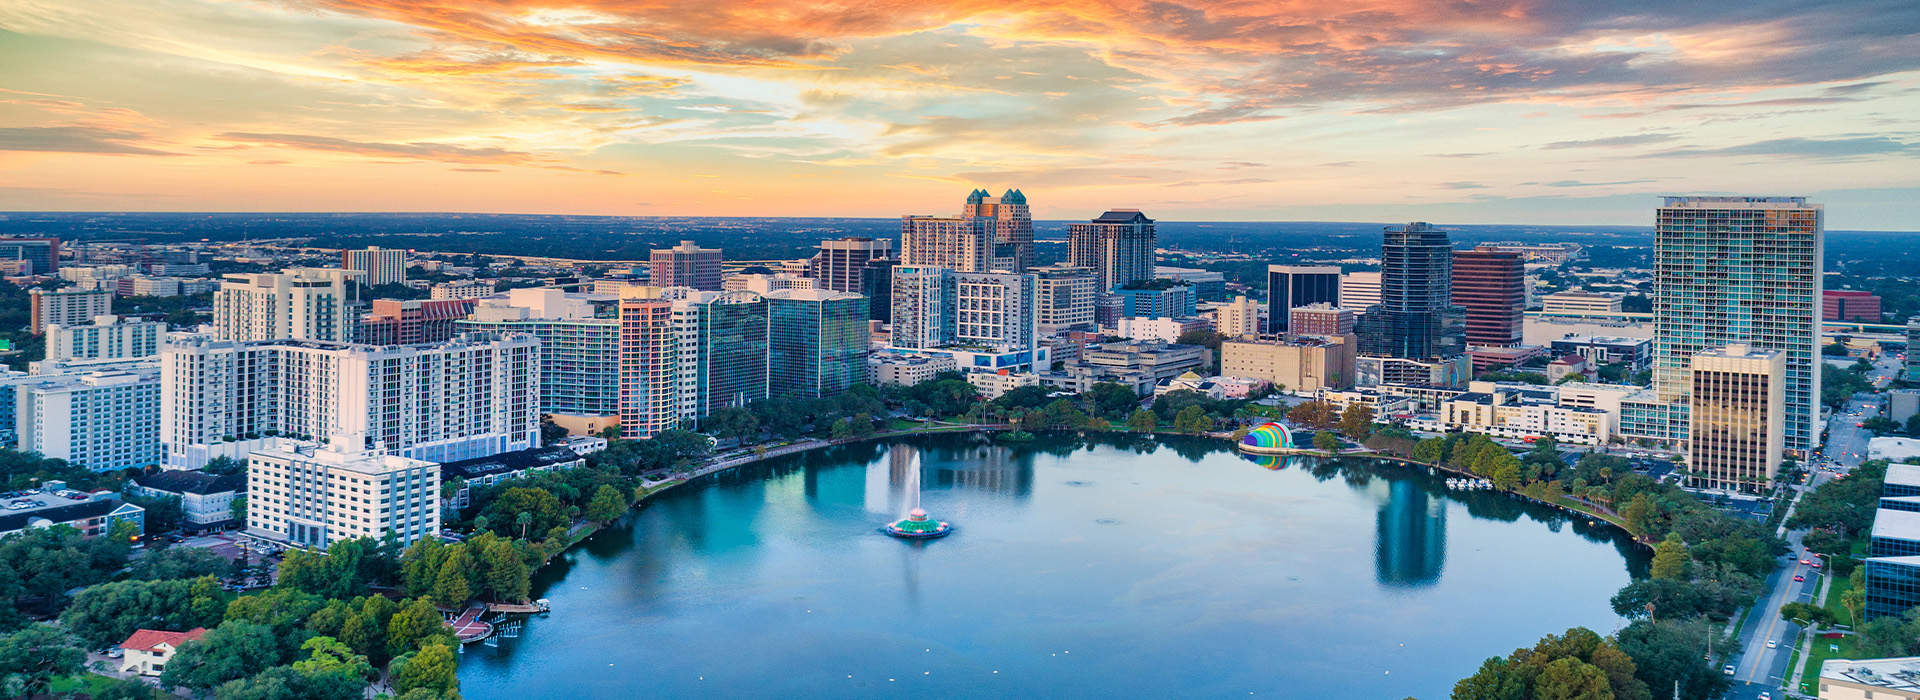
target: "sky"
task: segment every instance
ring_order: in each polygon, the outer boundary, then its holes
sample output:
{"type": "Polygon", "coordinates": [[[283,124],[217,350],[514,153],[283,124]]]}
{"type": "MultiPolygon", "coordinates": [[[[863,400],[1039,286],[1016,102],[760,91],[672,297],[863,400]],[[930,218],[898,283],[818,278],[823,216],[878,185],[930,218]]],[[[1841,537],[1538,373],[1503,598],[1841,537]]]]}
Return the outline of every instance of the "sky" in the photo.
{"type": "Polygon", "coordinates": [[[6,0],[0,3],[0,210],[311,211],[441,211],[690,216],[887,216],[955,213],[972,188],[1025,191],[1037,219],[1084,219],[1116,206],[1168,220],[1304,220],[1649,225],[1660,194],[1806,195],[1827,206],[1829,228],[1920,231],[1920,5],[1912,0],[1447,0],[1028,0],[996,3],[944,0],[6,0]]]}

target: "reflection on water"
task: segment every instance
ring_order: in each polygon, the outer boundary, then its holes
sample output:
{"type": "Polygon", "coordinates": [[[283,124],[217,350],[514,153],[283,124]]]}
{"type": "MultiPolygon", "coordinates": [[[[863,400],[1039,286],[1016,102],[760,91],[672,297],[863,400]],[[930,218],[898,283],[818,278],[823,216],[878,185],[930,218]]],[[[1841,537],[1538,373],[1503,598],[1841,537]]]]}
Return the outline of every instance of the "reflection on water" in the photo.
{"type": "Polygon", "coordinates": [[[1376,520],[1376,575],[1380,584],[1392,587],[1423,588],[1438,581],[1445,562],[1446,536],[1446,509],[1443,503],[1431,500],[1421,484],[1411,478],[1401,478],[1387,483],[1388,499],[1380,506],[1376,520]]]}

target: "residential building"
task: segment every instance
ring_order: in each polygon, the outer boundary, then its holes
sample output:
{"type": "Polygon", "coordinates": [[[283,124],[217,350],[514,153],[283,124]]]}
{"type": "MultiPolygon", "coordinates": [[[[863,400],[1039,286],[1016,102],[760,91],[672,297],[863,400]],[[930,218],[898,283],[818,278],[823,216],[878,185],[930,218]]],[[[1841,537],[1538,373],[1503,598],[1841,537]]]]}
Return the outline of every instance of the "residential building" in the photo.
{"type": "Polygon", "coordinates": [[[458,299],[477,299],[493,295],[496,289],[496,283],[492,280],[468,279],[442,283],[433,285],[429,291],[430,299],[435,300],[458,299]]]}
{"type": "Polygon", "coordinates": [[[197,627],[185,632],[143,629],[137,630],[118,646],[123,652],[119,670],[123,674],[130,673],[145,676],[160,676],[181,644],[203,638],[207,632],[205,628],[197,627]]]}
{"type": "Polygon", "coordinates": [[[16,386],[16,430],[19,450],[64,460],[75,466],[97,471],[143,468],[162,463],[159,411],[161,389],[160,372],[150,366],[139,370],[50,376],[16,386]]]}
{"type": "Polygon", "coordinates": [[[1120,298],[1122,317],[1176,317],[1185,318],[1197,316],[1197,296],[1191,286],[1186,283],[1165,279],[1130,282],[1113,288],[1111,294],[1120,298]]]}
{"type": "Polygon", "coordinates": [[[1038,372],[1042,384],[1078,393],[1090,390],[1093,384],[1107,382],[1130,387],[1140,396],[1150,395],[1159,382],[1205,366],[1211,353],[1205,347],[1140,341],[1126,341],[1106,344],[1085,350],[1080,359],[1066,363],[1061,371],[1038,372]]]}
{"type": "Polygon", "coordinates": [[[30,271],[22,274],[45,275],[57,274],[60,270],[60,251],[61,239],[54,237],[10,237],[0,237],[0,259],[24,261],[31,265],[30,271]]]}
{"type": "Polygon", "coordinates": [[[1787,353],[1735,344],[1695,355],[1690,365],[1690,409],[1689,485],[1697,488],[1762,493],[1770,487],[1782,458],[1787,353]]]}
{"type": "Polygon", "coordinates": [[[1572,335],[1551,341],[1550,348],[1556,354],[1576,354],[1597,365],[1624,363],[1632,370],[1646,367],[1651,358],[1652,339],[1645,338],[1581,335],[1572,335]]]}
{"type": "Polygon", "coordinates": [[[1822,319],[1828,321],[1852,321],[1868,323],[1881,323],[1881,298],[1869,292],[1856,290],[1823,290],[1822,319]]]}
{"type": "Polygon", "coordinates": [[[1657,215],[1654,250],[1656,322],[1652,363],[1654,388],[1668,402],[1686,402],[1692,384],[1688,375],[1694,355],[1735,344],[1785,352],[1785,449],[1802,454],[1816,447],[1820,430],[1817,416],[1820,387],[1818,346],[1823,274],[1823,208],[1800,197],[1667,197],[1657,215]]]}
{"type": "Polygon", "coordinates": [[[1331,388],[1351,387],[1356,379],[1355,363],[1356,339],[1350,334],[1313,336],[1296,335],[1267,340],[1245,340],[1222,342],[1220,350],[1220,374],[1224,376],[1255,378],[1267,381],[1284,390],[1298,392],[1313,392],[1331,388]]]}
{"type": "Polygon", "coordinates": [[[1297,335],[1308,335],[1329,336],[1350,335],[1355,332],[1355,315],[1351,310],[1323,302],[1291,308],[1286,312],[1289,317],[1288,332],[1297,335]]]}
{"type": "Polygon", "coordinates": [[[30,299],[30,331],[36,335],[44,333],[50,324],[77,325],[87,323],[93,318],[111,313],[112,291],[72,291],[34,288],[28,290],[30,299]]]}
{"type": "Polygon", "coordinates": [[[467,317],[477,305],[478,299],[460,299],[420,300],[378,299],[371,301],[371,310],[359,324],[357,342],[373,345],[386,345],[432,343],[448,340],[458,333],[456,322],[467,317]]]}
{"type": "Polygon", "coordinates": [[[362,448],[357,435],[347,434],[324,446],[293,441],[251,453],[248,474],[247,535],[289,546],[324,548],[340,540],[363,538],[379,539],[391,532],[403,546],[420,539],[438,536],[441,519],[439,500],[440,464],[362,448]]]}
{"type": "Polygon", "coordinates": [[[0,513],[0,540],[28,529],[43,529],[58,525],[72,527],[86,537],[96,537],[110,533],[117,524],[124,522],[131,524],[133,533],[145,533],[145,510],[139,506],[125,502],[113,491],[84,492],[68,489],[65,481],[49,480],[42,483],[38,490],[8,499],[9,507],[0,513]]]}
{"type": "Polygon", "coordinates": [[[773,397],[818,398],[835,396],[866,379],[868,307],[866,297],[855,293],[825,289],[803,289],[771,292],[765,295],[768,315],[768,394],[773,397]]]}
{"type": "Polygon", "coordinates": [[[1261,310],[1259,305],[1247,296],[1236,296],[1233,301],[1217,305],[1213,310],[1214,330],[1225,338],[1245,338],[1257,336],[1261,328],[1261,310]]]}
{"type": "Polygon", "coordinates": [[[505,298],[481,299],[469,318],[454,322],[459,331],[531,335],[539,340],[539,411],[576,434],[591,433],[616,421],[620,410],[621,333],[618,297],[597,293],[569,293],[556,288],[526,288],[507,291],[505,298]]]}
{"type": "Polygon", "coordinates": [[[892,241],[888,239],[876,239],[868,237],[846,237],[841,239],[822,241],[819,252],[813,256],[810,265],[811,276],[819,281],[819,286],[826,289],[859,294],[865,294],[865,277],[867,264],[873,260],[893,257],[892,241]]]}
{"type": "MultiPolygon", "coordinates": [[[[620,377],[618,382],[621,435],[631,438],[649,437],[665,430],[680,428],[683,424],[680,332],[674,321],[673,301],[661,287],[637,286],[624,289],[620,301],[620,377]]],[[[694,388],[685,386],[689,401],[694,388]]]]}
{"type": "Polygon", "coordinates": [[[996,221],[979,217],[903,216],[901,224],[902,246],[900,264],[917,268],[938,268],[970,272],[989,272],[993,270],[995,246],[994,241],[996,221]]]}
{"type": "Polygon", "coordinates": [[[890,297],[893,305],[891,342],[892,347],[918,349],[937,348],[953,342],[954,292],[951,270],[941,267],[900,266],[892,269],[890,297]]]}
{"type": "Polygon", "coordinates": [[[1119,319],[1117,327],[1118,336],[1140,340],[1176,343],[1185,333],[1209,329],[1211,324],[1205,318],[1127,317],[1119,319]]]}
{"type": "Polygon", "coordinates": [[[1074,223],[1069,226],[1069,265],[1094,269],[1099,289],[1104,290],[1153,279],[1155,275],[1155,254],[1157,235],[1154,221],[1145,217],[1138,209],[1112,209],[1086,223],[1074,223]]]}
{"type": "Polygon", "coordinates": [[[1453,252],[1451,303],[1465,309],[1465,341],[1470,346],[1510,346],[1519,344],[1522,339],[1522,320],[1526,304],[1526,277],[1520,253],[1480,248],[1473,250],[1453,252]]]}
{"type": "Polygon", "coordinates": [[[1191,286],[1200,301],[1223,302],[1226,298],[1225,275],[1220,272],[1202,269],[1156,266],[1154,275],[1155,279],[1166,279],[1185,283],[1191,286]]]}
{"type": "Polygon", "coordinates": [[[283,340],[349,341],[355,324],[356,280],[360,272],[340,269],[296,268],[277,273],[228,274],[214,296],[213,326],[218,337],[240,341],[283,340]]]}
{"type": "Polygon", "coordinates": [[[156,321],[145,321],[108,314],[94,317],[91,324],[82,325],[50,324],[44,327],[46,337],[46,360],[95,360],[145,358],[156,354],[160,340],[167,327],[167,323],[156,321]]]}
{"type": "Polygon", "coordinates": [[[1491,251],[1518,254],[1524,262],[1542,262],[1557,265],[1572,260],[1584,259],[1586,255],[1581,245],[1570,243],[1534,243],[1504,242],[1490,242],[1479,244],[1477,248],[1491,251]]]}
{"type": "Polygon", "coordinates": [[[548,446],[495,454],[488,456],[439,464],[440,482],[459,484],[450,498],[443,499],[445,506],[454,509],[463,509],[469,505],[471,488],[490,486],[512,479],[538,473],[575,468],[587,464],[581,454],[564,446],[548,446]]]}
{"type": "Polygon", "coordinates": [[[959,366],[953,355],[937,353],[912,353],[896,351],[877,351],[867,357],[868,382],[875,385],[891,385],[912,386],[929,380],[941,372],[958,370],[959,366]]]}
{"type": "Polygon", "coordinates": [[[1038,346],[1037,280],[1035,275],[1004,273],[964,273],[940,268],[903,266],[894,269],[892,296],[894,316],[891,345],[898,348],[931,349],[954,345],[1030,352],[1038,346]]]}
{"type": "Polygon", "coordinates": [[[1473,389],[1443,401],[1440,422],[1447,430],[1473,432],[1498,437],[1521,439],[1550,436],[1561,442],[1599,446],[1609,441],[1611,421],[1605,412],[1591,408],[1561,405],[1551,398],[1530,396],[1518,388],[1493,385],[1487,382],[1473,382],[1473,389]]]}
{"type": "Polygon", "coordinates": [[[1293,332],[1290,328],[1291,318],[1288,310],[1319,304],[1340,307],[1343,303],[1340,297],[1341,273],[1339,266],[1268,265],[1268,300],[1269,318],[1266,333],[1275,335],[1293,332]]]}
{"type": "Polygon", "coordinates": [[[255,450],[276,444],[275,436],[327,442],[360,441],[350,447],[383,450],[408,458],[443,462],[539,446],[539,340],[527,335],[471,333],[433,344],[378,346],[319,341],[236,341],[197,335],[172,336],[161,348],[162,400],[157,413],[169,468],[197,468],[218,455],[241,459],[255,450]]]}
{"type": "Polygon", "coordinates": [[[184,293],[183,280],[178,278],[141,275],[131,275],[114,280],[113,292],[122,297],[165,297],[178,296],[184,293]]]}
{"type": "Polygon", "coordinates": [[[714,291],[722,290],[721,268],[722,250],[700,248],[692,241],[681,241],[679,245],[671,248],[650,251],[650,285],[661,287],[689,287],[697,290],[714,291]]]}
{"type": "Polygon", "coordinates": [[[1007,370],[988,371],[976,370],[966,372],[966,380],[977,389],[984,400],[992,400],[1013,389],[1026,386],[1036,386],[1040,383],[1038,375],[1027,372],[1014,372],[1007,370]]]}
{"type": "Polygon", "coordinates": [[[689,293],[673,302],[673,319],[680,332],[680,355],[678,367],[682,398],[680,409],[683,420],[698,420],[723,407],[743,407],[769,397],[769,304],[765,296],[752,292],[718,292],[702,291],[689,293]]]}
{"type": "Polygon", "coordinates": [[[1069,331],[1090,331],[1096,329],[1095,316],[1096,301],[1101,292],[1096,276],[1090,268],[1058,265],[1034,268],[1036,299],[1037,331],[1044,336],[1069,331]]]}
{"type": "Polygon", "coordinates": [[[1384,228],[1382,251],[1382,303],[1375,309],[1369,309],[1360,328],[1361,354],[1396,358],[1421,360],[1454,356],[1464,352],[1463,313],[1451,305],[1452,250],[1447,233],[1423,222],[1384,228]]]}
{"type": "Polygon", "coordinates": [[[194,470],[168,469],[133,477],[129,491],[145,498],[178,498],[183,513],[182,524],[184,530],[196,533],[225,530],[245,524],[234,521],[232,504],[235,498],[246,495],[246,474],[216,475],[194,470]]]}
{"type": "Polygon", "coordinates": [[[1357,314],[1365,314],[1368,308],[1381,304],[1381,294],[1382,276],[1380,271],[1345,272],[1341,276],[1337,299],[1341,305],[1352,310],[1357,314]]]}
{"type": "Polygon", "coordinates": [[[355,270],[365,273],[357,279],[363,284],[374,287],[391,284],[403,284],[406,280],[406,268],[405,251],[370,247],[364,250],[342,250],[342,268],[350,270],[355,270]]]}
{"type": "Polygon", "coordinates": [[[1578,289],[1571,289],[1542,296],[1542,311],[1548,313],[1577,314],[1613,314],[1622,312],[1622,297],[1591,292],[1578,289]]]}

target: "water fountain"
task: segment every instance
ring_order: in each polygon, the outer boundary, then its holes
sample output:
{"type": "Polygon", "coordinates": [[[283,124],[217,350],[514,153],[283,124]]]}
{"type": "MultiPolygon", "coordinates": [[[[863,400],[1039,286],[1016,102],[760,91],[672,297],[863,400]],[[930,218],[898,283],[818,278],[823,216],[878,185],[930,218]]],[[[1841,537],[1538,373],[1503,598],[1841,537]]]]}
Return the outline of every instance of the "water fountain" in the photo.
{"type": "Polygon", "coordinates": [[[921,481],[920,476],[921,469],[919,463],[914,463],[907,470],[907,485],[905,490],[908,510],[906,517],[881,528],[882,532],[890,536],[905,539],[929,539],[943,537],[951,533],[953,528],[948,522],[931,520],[920,506],[921,481]]]}

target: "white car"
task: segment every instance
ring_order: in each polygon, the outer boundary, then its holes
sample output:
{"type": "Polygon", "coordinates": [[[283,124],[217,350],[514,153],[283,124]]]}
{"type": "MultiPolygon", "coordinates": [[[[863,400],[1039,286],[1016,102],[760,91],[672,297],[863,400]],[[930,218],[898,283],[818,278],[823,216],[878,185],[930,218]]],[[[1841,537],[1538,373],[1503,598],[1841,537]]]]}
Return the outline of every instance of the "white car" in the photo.
{"type": "Polygon", "coordinates": [[[1770,649],[1774,649],[1778,647],[1778,640],[1770,640],[1766,643],[1766,647],[1770,649]]]}

